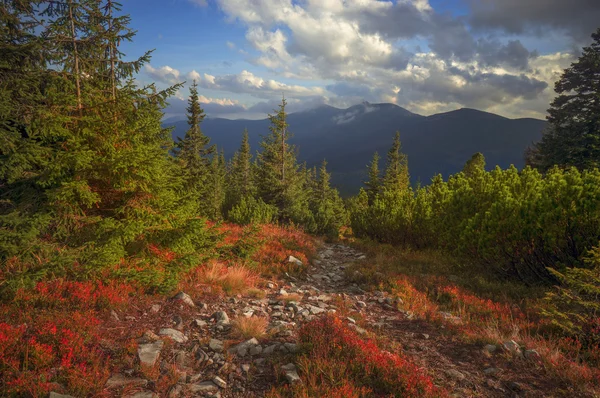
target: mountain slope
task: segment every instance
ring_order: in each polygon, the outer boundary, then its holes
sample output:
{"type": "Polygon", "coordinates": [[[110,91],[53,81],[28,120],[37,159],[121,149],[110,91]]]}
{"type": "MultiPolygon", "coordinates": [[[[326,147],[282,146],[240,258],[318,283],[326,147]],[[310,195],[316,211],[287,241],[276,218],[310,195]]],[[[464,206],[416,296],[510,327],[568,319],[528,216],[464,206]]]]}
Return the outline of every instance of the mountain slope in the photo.
{"type": "MultiPolygon", "coordinates": [[[[375,150],[384,157],[392,141],[395,132],[400,130],[403,150],[408,156],[411,181],[426,183],[438,172],[446,177],[461,170],[465,162],[476,152],[483,152],[489,169],[498,165],[505,168],[513,164],[519,168],[524,166],[523,153],[527,146],[540,139],[546,122],[534,119],[509,119],[493,114],[471,109],[463,109],[424,117],[392,104],[373,104],[365,103],[345,109],[339,109],[327,106],[288,115],[288,122],[294,137],[292,141],[299,148],[299,159],[312,167],[326,158],[333,175],[333,181],[344,194],[353,194],[357,191],[365,177],[364,171],[375,150]]],[[[253,151],[259,150],[260,136],[268,133],[269,120],[235,120],[206,118],[202,126],[203,130],[219,148],[223,149],[229,158],[239,146],[243,129],[248,129],[253,151]]],[[[173,137],[183,137],[187,128],[185,120],[174,123],[173,137]]]]}

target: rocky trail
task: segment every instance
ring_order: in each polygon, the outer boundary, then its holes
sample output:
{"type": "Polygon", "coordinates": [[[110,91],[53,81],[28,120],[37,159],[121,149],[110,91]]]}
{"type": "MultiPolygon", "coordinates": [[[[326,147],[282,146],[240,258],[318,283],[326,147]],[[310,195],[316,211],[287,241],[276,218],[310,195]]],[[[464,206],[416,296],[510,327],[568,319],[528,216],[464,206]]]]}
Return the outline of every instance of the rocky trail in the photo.
{"type": "MultiPolygon", "coordinates": [[[[156,374],[169,374],[178,383],[169,390],[167,397],[261,397],[279,383],[302,383],[293,360],[298,349],[297,332],[302,324],[326,313],[338,313],[360,334],[380,336],[390,351],[400,351],[434,378],[436,384],[449,390],[453,397],[542,397],[563,396],[568,394],[536,363],[535,352],[522,353],[509,341],[502,346],[469,344],[441,325],[414,319],[411,313],[400,310],[395,299],[383,292],[367,292],[346,279],[347,268],[358,261],[369,261],[364,254],[345,245],[325,244],[319,250],[308,271],[301,277],[288,276],[287,281],[271,281],[263,289],[267,296],[260,298],[232,297],[224,300],[217,297],[198,302],[182,291],[173,298],[118,313],[113,311],[105,326],[114,336],[112,343],[106,342],[104,349],[113,357],[134,337],[137,343],[132,349],[134,360],[117,366],[106,385],[111,396],[157,398],[156,374]],[[258,317],[269,319],[266,337],[241,339],[231,333],[235,319],[258,317]]],[[[291,257],[288,261],[300,261],[291,257]]],[[[56,398],[66,396],[52,394],[56,398]]]]}

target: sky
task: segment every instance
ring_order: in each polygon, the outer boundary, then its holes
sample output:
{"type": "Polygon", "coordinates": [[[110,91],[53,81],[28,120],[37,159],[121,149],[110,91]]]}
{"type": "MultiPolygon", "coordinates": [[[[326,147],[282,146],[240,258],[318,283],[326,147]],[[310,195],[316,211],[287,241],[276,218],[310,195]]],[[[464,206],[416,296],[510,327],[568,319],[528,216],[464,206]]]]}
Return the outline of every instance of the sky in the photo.
{"type": "Polygon", "coordinates": [[[132,43],[123,44],[120,49],[131,58],[155,48],[152,59],[136,77],[143,84],[154,82],[162,89],[176,83],[186,82],[165,111],[167,117],[184,115],[190,82],[197,81],[202,106],[209,117],[259,119],[274,111],[284,95],[291,113],[325,104],[343,109],[365,101],[373,103],[392,103],[424,116],[467,107],[495,113],[511,118],[530,117],[543,119],[554,95],[554,85],[564,69],[577,59],[583,46],[591,44],[591,34],[600,28],[600,0],[123,0],[123,13],[130,15],[137,34],[132,43]]]}

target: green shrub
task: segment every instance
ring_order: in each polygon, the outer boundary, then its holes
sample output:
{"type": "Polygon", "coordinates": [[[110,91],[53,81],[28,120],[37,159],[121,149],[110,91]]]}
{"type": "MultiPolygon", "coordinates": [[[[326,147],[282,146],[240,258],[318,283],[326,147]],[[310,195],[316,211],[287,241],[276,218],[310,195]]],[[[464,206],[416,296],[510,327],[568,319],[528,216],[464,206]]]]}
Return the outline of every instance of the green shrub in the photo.
{"type": "Polygon", "coordinates": [[[228,214],[228,219],[232,222],[242,225],[255,224],[263,224],[270,223],[277,219],[278,215],[278,210],[275,206],[267,204],[261,199],[256,199],[252,196],[241,198],[240,202],[231,209],[228,214]]]}

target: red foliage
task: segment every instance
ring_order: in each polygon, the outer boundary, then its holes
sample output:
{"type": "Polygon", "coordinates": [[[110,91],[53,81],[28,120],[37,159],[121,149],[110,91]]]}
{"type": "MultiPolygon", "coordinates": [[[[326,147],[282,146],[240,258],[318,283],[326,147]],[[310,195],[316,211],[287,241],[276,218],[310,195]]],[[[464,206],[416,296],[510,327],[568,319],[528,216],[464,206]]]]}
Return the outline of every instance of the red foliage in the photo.
{"type": "Polygon", "coordinates": [[[66,392],[77,396],[98,395],[102,393],[105,382],[109,375],[109,363],[98,344],[101,338],[99,310],[110,306],[121,305],[127,302],[130,293],[136,290],[131,286],[120,283],[78,282],[59,280],[39,282],[32,290],[19,289],[13,303],[0,307],[0,316],[6,321],[0,324],[0,395],[5,396],[13,394],[21,396],[44,397],[51,391],[57,391],[57,384],[64,386],[66,392]]]}
{"type": "Polygon", "coordinates": [[[309,349],[306,360],[306,364],[316,364],[320,370],[321,375],[319,379],[307,384],[326,388],[335,379],[334,389],[338,396],[357,396],[426,397],[446,396],[445,392],[434,386],[432,379],[414,364],[399,354],[395,354],[381,350],[373,340],[360,338],[357,333],[348,327],[337,317],[327,316],[313,321],[302,327],[300,331],[300,339],[309,349]],[[327,377],[328,373],[334,377],[327,377]]]}

